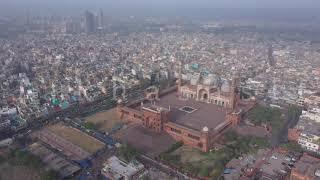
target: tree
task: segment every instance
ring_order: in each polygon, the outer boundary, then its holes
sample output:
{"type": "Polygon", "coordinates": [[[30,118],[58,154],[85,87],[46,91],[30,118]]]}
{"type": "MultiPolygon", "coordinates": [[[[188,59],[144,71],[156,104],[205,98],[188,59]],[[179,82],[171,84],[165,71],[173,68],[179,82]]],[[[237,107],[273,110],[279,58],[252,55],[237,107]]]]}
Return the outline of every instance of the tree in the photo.
{"type": "Polygon", "coordinates": [[[288,118],[291,120],[298,120],[302,112],[301,108],[298,107],[293,105],[290,105],[288,108],[288,118]]]}
{"type": "Polygon", "coordinates": [[[211,174],[209,174],[212,179],[218,179],[220,178],[222,173],[223,173],[224,167],[224,165],[220,163],[216,164],[215,163],[214,169],[209,173],[211,174]]]}
{"type": "Polygon", "coordinates": [[[199,173],[197,174],[201,177],[208,177],[210,172],[209,173],[209,168],[207,167],[201,167],[199,173]]]}
{"type": "Polygon", "coordinates": [[[147,175],[145,175],[140,179],[143,180],[151,180],[151,177],[150,176],[146,174],[147,175]]]}
{"type": "Polygon", "coordinates": [[[42,175],[42,179],[45,180],[54,180],[58,179],[58,175],[55,171],[51,170],[48,171],[47,171],[42,175]]]}
{"type": "Polygon", "coordinates": [[[284,120],[281,116],[282,112],[278,109],[271,108],[269,107],[257,106],[248,113],[248,117],[253,124],[258,125],[264,124],[268,124],[272,126],[272,129],[277,130],[281,128],[284,122],[284,120]]]}
{"type": "Polygon", "coordinates": [[[175,143],[170,146],[170,147],[166,152],[166,153],[170,153],[176,150],[182,146],[183,146],[183,142],[181,141],[179,141],[175,143]]]}
{"type": "Polygon", "coordinates": [[[297,143],[293,142],[288,142],[290,143],[281,144],[280,148],[281,147],[291,152],[295,152],[299,153],[303,152],[303,150],[301,146],[297,143]]]}
{"type": "Polygon", "coordinates": [[[91,122],[85,122],[84,125],[85,128],[91,130],[97,130],[97,126],[93,123],[91,122]]]}
{"type": "Polygon", "coordinates": [[[137,150],[132,147],[128,145],[124,145],[120,147],[119,152],[120,157],[124,159],[125,161],[129,162],[136,158],[138,155],[139,154],[137,150]]]}

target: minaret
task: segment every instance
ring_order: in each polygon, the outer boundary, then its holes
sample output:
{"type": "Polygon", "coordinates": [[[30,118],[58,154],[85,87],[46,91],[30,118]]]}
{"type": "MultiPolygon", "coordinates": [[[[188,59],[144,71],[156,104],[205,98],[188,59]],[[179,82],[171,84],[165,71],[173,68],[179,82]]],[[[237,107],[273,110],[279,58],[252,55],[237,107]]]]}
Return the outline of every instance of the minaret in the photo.
{"type": "Polygon", "coordinates": [[[178,90],[179,96],[181,92],[179,91],[181,91],[182,79],[182,63],[183,62],[179,61],[179,68],[178,83],[178,90]]]}
{"type": "Polygon", "coordinates": [[[201,132],[200,142],[202,143],[202,148],[201,146],[202,151],[207,152],[209,151],[209,145],[210,147],[209,142],[209,128],[205,126],[205,128],[204,126],[201,132]]]}
{"type": "Polygon", "coordinates": [[[232,81],[231,92],[231,105],[232,111],[235,107],[237,98],[236,96],[237,96],[236,92],[237,86],[239,75],[240,74],[236,73],[233,75],[232,81]]]}

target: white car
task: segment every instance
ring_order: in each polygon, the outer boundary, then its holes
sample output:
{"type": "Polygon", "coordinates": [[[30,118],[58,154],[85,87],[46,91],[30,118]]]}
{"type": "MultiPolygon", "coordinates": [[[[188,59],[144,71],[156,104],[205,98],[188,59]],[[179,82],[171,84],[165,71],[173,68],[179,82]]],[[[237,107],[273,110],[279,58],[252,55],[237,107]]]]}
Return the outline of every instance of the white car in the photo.
{"type": "Polygon", "coordinates": [[[271,158],[277,160],[278,158],[276,156],[272,155],[271,158]]]}

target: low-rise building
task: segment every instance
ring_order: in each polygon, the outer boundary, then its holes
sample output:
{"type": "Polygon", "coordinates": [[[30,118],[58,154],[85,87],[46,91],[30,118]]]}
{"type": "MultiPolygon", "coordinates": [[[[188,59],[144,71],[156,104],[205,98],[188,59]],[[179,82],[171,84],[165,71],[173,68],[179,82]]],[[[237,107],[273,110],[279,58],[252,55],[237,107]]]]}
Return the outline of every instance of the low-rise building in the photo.
{"type": "Polygon", "coordinates": [[[301,133],[298,139],[298,143],[305,149],[310,151],[318,153],[319,152],[319,148],[320,138],[318,135],[309,134],[305,133],[301,133]]]}
{"type": "Polygon", "coordinates": [[[293,163],[292,159],[285,153],[277,150],[265,149],[260,149],[257,153],[245,155],[240,158],[232,159],[226,166],[224,173],[224,179],[229,180],[236,180],[234,179],[247,180],[259,179],[266,180],[283,180],[288,177],[290,173],[290,169],[293,163]]]}
{"type": "Polygon", "coordinates": [[[267,155],[270,154],[271,150],[267,149],[268,150],[262,149],[255,154],[251,154],[245,155],[239,158],[235,158],[228,162],[224,171],[224,178],[225,180],[246,179],[254,179],[257,175],[260,167],[267,155]]]}
{"type": "Polygon", "coordinates": [[[289,164],[292,164],[291,159],[285,154],[277,152],[273,152],[270,156],[265,159],[265,163],[261,166],[260,171],[261,171],[261,175],[260,179],[267,180],[285,180],[290,172],[290,169],[289,164]]]}
{"type": "Polygon", "coordinates": [[[320,159],[304,154],[297,163],[295,163],[294,167],[291,172],[290,180],[315,180],[320,179],[320,159]]]}
{"type": "Polygon", "coordinates": [[[320,132],[318,126],[319,128],[320,122],[320,108],[316,108],[312,107],[314,108],[310,108],[306,111],[303,111],[295,128],[291,129],[289,129],[288,135],[288,139],[292,141],[296,141],[297,143],[301,145],[301,147],[308,151],[310,151],[316,153],[320,153],[320,132]]]}
{"type": "Polygon", "coordinates": [[[307,96],[304,100],[304,103],[309,106],[319,106],[320,104],[320,92],[318,93],[313,94],[308,97],[307,96]]]}
{"type": "Polygon", "coordinates": [[[109,158],[105,164],[104,162],[104,167],[101,171],[101,173],[105,178],[113,180],[131,180],[136,179],[141,175],[142,175],[145,170],[145,169],[144,165],[139,162],[135,160],[131,162],[128,163],[124,161],[115,156],[113,156],[109,158]]]}
{"type": "Polygon", "coordinates": [[[71,177],[81,170],[81,168],[76,163],[68,161],[62,156],[54,152],[45,146],[40,143],[36,142],[35,142],[28,147],[28,149],[31,153],[40,158],[45,165],[49,168],[57,172],[63,178],[71,177]]]}

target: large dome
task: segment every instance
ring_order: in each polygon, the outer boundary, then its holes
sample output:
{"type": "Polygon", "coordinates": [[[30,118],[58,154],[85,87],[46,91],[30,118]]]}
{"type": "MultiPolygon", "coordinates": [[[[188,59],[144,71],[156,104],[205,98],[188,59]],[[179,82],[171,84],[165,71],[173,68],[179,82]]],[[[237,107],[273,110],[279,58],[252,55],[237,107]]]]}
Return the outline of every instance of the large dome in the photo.
{"type": "Polygon", "coordinates": [[[190,84],[193,85],[197,85],[199,81],[200,77],[200,75],[193,75],[190,80],[190,84]]]}
{"type": "Polygon", "coordinates": [[[230,83],[229,81],[225,81],[222,83],[221,90],[221,91],[227,93],[231,92],[231,88],[230,83]]]}
{"type": "Polygon", "coordinates": [[[218,79],[217,76],[213,75],[215,74],[210,74],[205,78],[204,79],[204,84],[207,85],[216,85],[218,80],[216,79],[218,79]]]}

